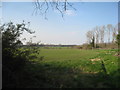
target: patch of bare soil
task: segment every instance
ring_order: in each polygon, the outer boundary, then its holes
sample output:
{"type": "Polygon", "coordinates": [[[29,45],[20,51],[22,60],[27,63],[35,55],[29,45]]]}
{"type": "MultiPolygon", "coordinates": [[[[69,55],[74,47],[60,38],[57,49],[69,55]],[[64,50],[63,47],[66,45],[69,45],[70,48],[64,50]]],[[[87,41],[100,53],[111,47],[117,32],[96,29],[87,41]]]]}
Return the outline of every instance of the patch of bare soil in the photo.
{"type": "Polygon", "coordinates": [[[98,58],[94,58],[96,59],[89,59],[92,61],[100,61],[102,59],[98,58]]]}
{"type": "Polygon", "coordinates": [[[120,54],[117,53],[113,56],[117,56],[120,57],[120,54]]]}

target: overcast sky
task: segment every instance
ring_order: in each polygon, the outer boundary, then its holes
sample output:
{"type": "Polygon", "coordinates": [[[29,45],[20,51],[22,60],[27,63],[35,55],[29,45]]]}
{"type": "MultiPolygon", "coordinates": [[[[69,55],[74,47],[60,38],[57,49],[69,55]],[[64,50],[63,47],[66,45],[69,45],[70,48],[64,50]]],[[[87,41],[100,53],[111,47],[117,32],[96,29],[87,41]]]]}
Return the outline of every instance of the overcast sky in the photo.
{"type": "Polygon", "coordinates": [[[45,20],[44,17],[40,16],[39,13],[39,11],[37,15],[33,14],[34,8],[34,3],[32,2],[3,2],[2,5],[2,9],[3,23],[7,23],[7,22],[11,21],[15,23],[20,23],[24,20],[27,22],[31,21],[30,28],[34,31],[36,31],[37,32],[33,35],[32,35],[25,33],[24,34],[22,38],[26,37],[28,41],[30,38],[31,37],[36,36],[36,38],[33,38],[33,42],[36,42],[41,41],[42,43],[51,44],[78,44],[76,45],[82,44],[86,42],[86,35],[85,35],[87,31],[92,29],[96,26],[98,26],[110,24],[116,25],[118,21],[118,3],[116,2],[74,2],[76,3],[71,2],[75,5],[72,6],[78,10],[74,11],[73,9],[67,10],[66,15],[65,13],[64,19],[62,18],[60,13],[57,11],[52,11],[51,8],[47,14],[47,16],[48,20],[45,20]]]}

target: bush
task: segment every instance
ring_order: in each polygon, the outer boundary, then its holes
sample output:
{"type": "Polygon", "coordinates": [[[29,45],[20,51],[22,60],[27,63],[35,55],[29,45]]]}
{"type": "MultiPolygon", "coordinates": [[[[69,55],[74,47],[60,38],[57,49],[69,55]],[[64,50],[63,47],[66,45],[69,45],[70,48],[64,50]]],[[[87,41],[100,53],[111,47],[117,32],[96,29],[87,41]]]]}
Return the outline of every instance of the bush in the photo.
{"type": "Polygon", "coordinates": [[[31,32],[31,30],[27,29],[25,26],[24,21],[23,23],[14,25],[11,21],[10,23],[2,25],[0,28],[0,30],[2,34],[2,62],[3,76],[2,74],[3,78],[3,88],[12,87],[12,88],[15,87],[20,87],[20,83],[23,83],[20,80],[21,75],[20,73],[24,71],[24,68],[26,64],[30,62],[31,56],[31,54],[35,53],[34,56],[35,59],[35,54],[38,54],[38,52],[36,48],[26,48],[22,49],[21,47],[22,43],[19,38],[21,34],[25,31],[26,31],[31,34],[35,32],[31,32]]]}
{"type": "Polygon", "coordinates": [[[78,45],[71,47],[77,49],[82,49],[82,47],[78,45]]]}

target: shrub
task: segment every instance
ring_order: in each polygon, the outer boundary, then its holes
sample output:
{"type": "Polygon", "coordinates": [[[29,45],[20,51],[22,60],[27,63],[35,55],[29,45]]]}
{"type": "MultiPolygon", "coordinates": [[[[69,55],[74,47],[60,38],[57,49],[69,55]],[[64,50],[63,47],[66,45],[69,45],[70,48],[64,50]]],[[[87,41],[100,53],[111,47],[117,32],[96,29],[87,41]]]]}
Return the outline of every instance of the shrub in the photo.
{"type": "Polygon", "coordinates": [[[3,76],[2,74],[3,78],[3,88],[10,87],[21,87],[19,86],[21,82],[20,81],[21,74],[20,74],[24,69],[25,65],[29,62],[30,62],[32,52],[33,53],[38,53],[36,48],[26,48],[22,49],[21,47],[22,43],[19,38],[21,34],[25,31],[26,31],[31,34],[35,32],[30,32],[32,31],[25,27],[24,21],[23,23],[14,25],[11,21],[10,23],[5,24],[0,27],[0,29],[2,36],[2,62],[3,76]]]}

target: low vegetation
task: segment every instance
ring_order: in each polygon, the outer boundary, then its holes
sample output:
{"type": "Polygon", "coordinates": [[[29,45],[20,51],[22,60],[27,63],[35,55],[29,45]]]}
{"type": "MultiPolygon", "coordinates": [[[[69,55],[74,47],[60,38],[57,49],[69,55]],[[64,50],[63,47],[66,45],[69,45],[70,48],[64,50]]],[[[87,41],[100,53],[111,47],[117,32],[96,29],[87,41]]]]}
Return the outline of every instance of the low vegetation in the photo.
{"type": "Polygon", "coordinates": [[[37,55],[37,58],[33,59],[34,63],[28,64],[24,67],[24,75],[22,72],[21,77],[21,78],[19,82],[19,86],[16,87],[35,88],[110,88],[119,87],[119,79],[120,75],[117,70],[118,70],[118,57],[116,56],[117,50],[89,50],[71,49],[67,49],[63,48],[59,49],[43,49],[39,48],[38,50],[40,53],[40,55],[37,55]],[[42,59],[41,61],[41,57],[43,57],[42,59]]]}

